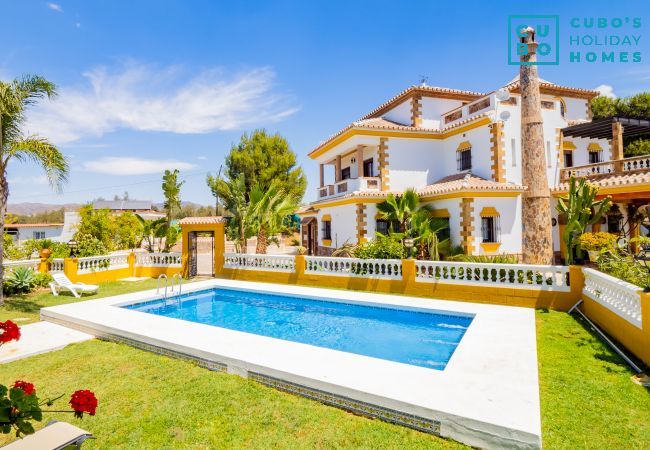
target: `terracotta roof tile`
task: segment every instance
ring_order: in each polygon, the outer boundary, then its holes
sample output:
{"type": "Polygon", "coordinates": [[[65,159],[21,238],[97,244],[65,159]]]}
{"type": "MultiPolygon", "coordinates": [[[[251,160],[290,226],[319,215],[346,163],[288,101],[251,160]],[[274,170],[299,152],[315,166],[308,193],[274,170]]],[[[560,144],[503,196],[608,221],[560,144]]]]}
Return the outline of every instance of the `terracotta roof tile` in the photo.
{"type": "Polygon", "coordinates": [[[430,185],[423,187],[417,191],[419,195],[424,196],[438,195],[455,192],[468,191],[507,191],[520,192],[526,189],[524,186],[512,183],[495,182],[469,173],[466,174],[462,173],[448,176],[441,179],[430,185]]]}
{"type": "Polygon", "coordinates": [[[221,216],[207,216],[205,217],[186,217],[179,220],[179,224],[183,225],[188,224],[212,224],[216,223],[225,222],[225,219],[221,216]]]}
{"type": "MultiPolygon", "coordinates": [[[[592,184],[600,188],[605,188],[623,186],[633,186],[639,184],[645,184],[650,183],[650,171],[643,172],[637,172],[618,174],[609,174],[600,176],[597,178],[587,180],[592,184]]],[[[551,188],[551,191],[560,193],[568,191],[568,182],[563,182],[551,188]]]]}

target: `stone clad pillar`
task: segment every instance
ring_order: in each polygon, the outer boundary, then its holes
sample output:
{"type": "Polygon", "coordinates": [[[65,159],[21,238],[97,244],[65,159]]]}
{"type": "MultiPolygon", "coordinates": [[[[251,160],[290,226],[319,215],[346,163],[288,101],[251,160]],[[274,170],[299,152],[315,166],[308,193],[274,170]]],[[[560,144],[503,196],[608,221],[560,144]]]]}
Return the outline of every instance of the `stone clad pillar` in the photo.
{"type": "Polygon", "coordinates": [[[341,181],[341,157],[339,154],[336,158],[335,163],[335,181],[337,182],[341,181]]]}
{"type": "MultiPolygon", "coordinates": [[[[613,122],[612,125],[611,157],[614,160],[620,160],[624,158],[623,131],[623,125],[619,122],[613,122]]],[[[622,162],[616,162],[614,165],[614,171],[618,173],[622,172],[623,166],[622,162]]]]}
{"type": "Polygon", "coordinates": [[[319,187],[321,187],[321,189],[324,185],[324,164],[319,164],[320,176],[320,183],[319,187]]]}
{"type": "Polygon", "coordinates": [[[364,146],[360,145],[358,145],[356,149],[357,168],[358,178],[362,178],[363,176],[363,154],[364,146]]]}
{"type": "Polygon", "coordinates": [[[553,247],[551,223],[551,206],[546,164],[541,107],[541,99],[536,61],[536,52],[538,44],[534,41],[534,30],[530,27],[524,30],[526,36],[522,38],[522,43],[527,44],[527,53],[519,58],[523,64],[520,67],[521,113],[522,165],[522,184],[527,187],[526,191],[522,194],[523,262],[527,264],[553,264],[553,247]]]}

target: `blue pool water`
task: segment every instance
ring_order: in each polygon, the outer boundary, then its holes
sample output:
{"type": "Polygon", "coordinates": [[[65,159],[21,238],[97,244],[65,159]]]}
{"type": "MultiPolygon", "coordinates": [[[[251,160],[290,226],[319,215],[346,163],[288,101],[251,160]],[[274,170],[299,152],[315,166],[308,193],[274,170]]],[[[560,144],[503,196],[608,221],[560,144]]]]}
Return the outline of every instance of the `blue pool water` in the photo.
{"type": "Polygon", "coordinates": [[[471,322],[472,317],[410,311],[301,298],[288,296],[227,289],[210,289],[143,303],[125,306],[133,310],[250,333],[389,360],[443,371],[471,322]]]}

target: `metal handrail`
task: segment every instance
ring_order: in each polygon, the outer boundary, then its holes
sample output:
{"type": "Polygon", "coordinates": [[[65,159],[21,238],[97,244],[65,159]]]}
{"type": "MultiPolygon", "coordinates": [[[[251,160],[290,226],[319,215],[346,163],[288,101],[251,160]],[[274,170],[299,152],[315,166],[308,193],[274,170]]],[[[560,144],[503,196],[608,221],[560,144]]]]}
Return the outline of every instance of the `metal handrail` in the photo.
{"type": "Polygon", "coordinates": [[[182,277],[179,273],[175,273],[172,277],[171,282],[171,291],[174,292],[174,280],[178,278],[178,293],[180,296],[182,289],[182,277]]]}
{"type": "Polygon", "coordinates": [[[160,274],[157,280],[157,287],[156,294],[158,294],[160,289],[160,282],[163,277],[165,280],[165,284],[164,299],[166,299],[167,298],[168,278],[166,274],[160,274]]]}

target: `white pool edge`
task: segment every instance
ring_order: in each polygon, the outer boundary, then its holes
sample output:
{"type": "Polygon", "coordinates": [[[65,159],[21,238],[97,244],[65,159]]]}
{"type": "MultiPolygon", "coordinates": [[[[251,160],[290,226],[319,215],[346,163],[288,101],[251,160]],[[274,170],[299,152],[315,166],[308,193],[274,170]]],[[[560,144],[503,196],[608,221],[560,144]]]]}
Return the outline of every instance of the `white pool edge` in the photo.
{"type": "Polygon", "coordinates": [[[209,368],[251,377],[268,385],[360,413],[399,423],[483,448],[541,448],[541,434],[534,311],[530,309],[359,292],[222,280],[209,280],[185,285],[183,292],[219,287],[236,288],[278,294],[300,295],[325,299],[455,314],[475,314],[474,319],[445,370],[440,371],[342,352],[134,311],[115,306],[142,302],[154,298],[154,290],[41,309],[43,319],[84,331],[105,339],[121,341],[152,351],[192,359],[209,368]]]}

